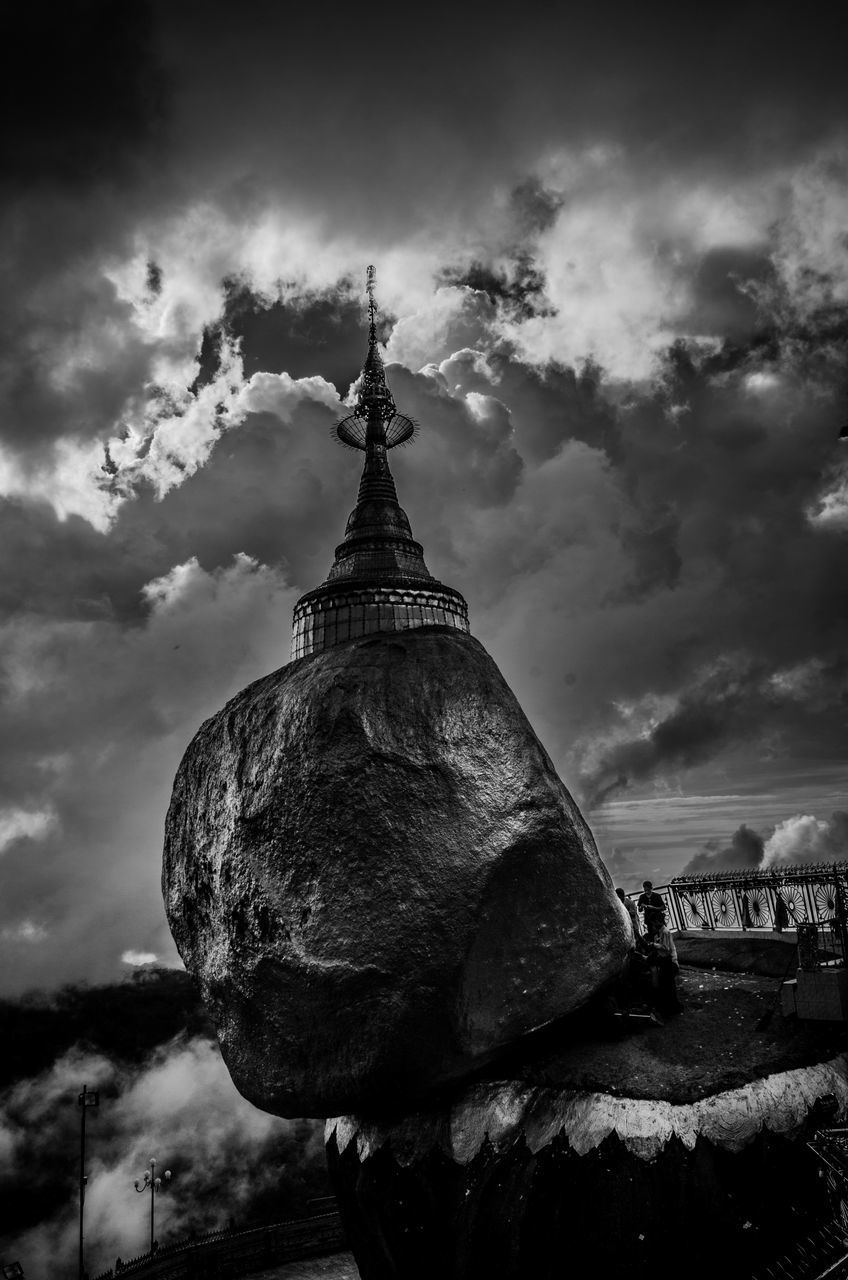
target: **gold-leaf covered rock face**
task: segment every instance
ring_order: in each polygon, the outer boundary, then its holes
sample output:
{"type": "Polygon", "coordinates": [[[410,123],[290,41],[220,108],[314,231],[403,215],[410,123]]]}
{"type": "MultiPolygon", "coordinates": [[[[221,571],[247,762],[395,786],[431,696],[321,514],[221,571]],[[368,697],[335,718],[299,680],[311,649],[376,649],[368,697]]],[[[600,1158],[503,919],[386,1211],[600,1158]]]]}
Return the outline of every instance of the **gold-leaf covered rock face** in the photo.
{"type": "Polygon", "coordinates": [[[250,686],[202,726],[181,763],[167,819],[163,886],[169,921],[186,967],[198,978],[234,1081],[244,1095],[266,1110],[289,1116],[390,1112],[471,1071],[528,1032],[579,1007],[623,969],[631,931],[585,823],[494,662],[476,640],[460,632],[426,628],[351,642],[298,661],[250,686]]]}

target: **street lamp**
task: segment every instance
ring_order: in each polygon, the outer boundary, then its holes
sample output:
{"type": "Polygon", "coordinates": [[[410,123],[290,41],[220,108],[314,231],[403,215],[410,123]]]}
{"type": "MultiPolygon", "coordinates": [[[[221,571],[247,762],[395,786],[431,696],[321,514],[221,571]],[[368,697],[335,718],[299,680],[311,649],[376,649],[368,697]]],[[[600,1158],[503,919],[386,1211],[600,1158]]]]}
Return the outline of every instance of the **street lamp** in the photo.
{"type": "Polygon", "coordinates": [[[86,1116],[88,1109],[97,1108],[99,1104],[99,1091],[94,1090],[89,1091],[85,1084],[82,1091],[78,1096],[78,1103],[81,1118],[80,1139],[79,1203],[79,1241],[78,1280],[84,1280],[85,1275],[84,1264],[84,1214],[85,1192],[87,1180],[85,1173],[85,1148],[86,1116]]]}
{"type": "Polygon", "coordinates": [[[150,1252],[152,1253],[155,1247],[154,1228],[154,1216],[155,1196],[161,1189],[163,1182],[171,1181],[171,1170],[166,1170],[162,1178],[157,1177],[155,1173],[156,1160],[151,1158],[149,1170],[145,1171],[143,1181],[135,1180],[134,1185],[136,1192],[141,1193],[150,1190],[150,1252]]]}

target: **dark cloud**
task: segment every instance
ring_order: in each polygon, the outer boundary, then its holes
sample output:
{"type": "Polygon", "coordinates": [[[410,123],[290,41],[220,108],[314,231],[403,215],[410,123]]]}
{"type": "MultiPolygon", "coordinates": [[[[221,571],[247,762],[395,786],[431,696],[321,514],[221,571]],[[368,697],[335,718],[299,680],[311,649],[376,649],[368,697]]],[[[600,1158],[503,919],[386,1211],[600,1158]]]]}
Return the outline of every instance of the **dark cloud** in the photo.
{"type": "MultiPolygon", "coordinates": [[[[285,373],[296,379],[317,374],[335,386],[340,396],[345,396],[361,370],[366,342],[362,327],[361,285],[354,297],[351,282],[342,280],[337,288],[309,296],[292,295],[270,299],[254,293],[246,280],[229,279],[224,282],[225,300],[220,322],[205,332],[199,356],[201,382],[214,375],[219,366],[221,336],[226,333],[237,341],[242,355],[244,376],[247,380],[256,372],[285,373]]],[[[381,316],[380,329],[386,328],[381,316]]]]}
{"type": "Polygon", "coordinates": [[[59,437],[92,438],[112,430],[133,396],[140,394],[150,374],[150,347],[131,324],[128,307],[98,268],[104,255],[126,248],[136,189],[144,187],[154,152],[164,146],[168,80],[159,57],[153,10],[144,0],[115,5],[105,0],[72,0],[58,7],[39,0],[30,5],[4,6],[0,39],[4,130],[0,153],[0,189],[4,194],[0,230],[6,250],[0,283],[0,334],[5,354],[0,377],[0,412],[3,443],[21,451],[24,468],[37,467],[59,437]]]}
{"type": "Polygon", "coordinates": [[[630,892],[641,884],[638,869],[634,867],[631,859],[619,849],[614,848],[604,854],[604,862],[615,884],[624,888],[626,892],[630,892]]]}
{"type": "Polygon", "coordinates": [[[340,396],[346,395],[351,384],[359,375],[364,355],[361,300],[350,296],[350,288],[310,298],[291,298],[287,302],[277,301],[268,306],[253,297],[247,287],[243,287],[228,304],[225,320],[240,341],[244,360],[244,373],[247,378],[260,371],[287,373],[294,378],[318,375],[335,385],[340,396]]]}
{"type": "Polygon", "coordinates": [[[763,860],[765,841],[761,835],[743,823],[733,834],[728,845],[724,846],[717,840],[708,841],[702,849],[684,866],[682,874],[688,874],[754,867],[759,866],[763,860]]]}
{"type": "Polygon", "coordinates": [[[0,152],[0,182],[77,186],[125,175],[137,152],[160,138],[167,96],[167,78],[157,53],[152,6],[145,0],[126,0],[118,6],[106,0],[68,0],[59,7],[41,0],[29,4],[5,6],[0,23],[2,105],[3,119],[14,126],[4,131],[0,152]]]}
{"type": "Polygon", "coordinates": [[[802,753],[806,745],[827,741],[832,750],[839,751],[844,740],[846,695],[844,667],[819,668],[813,676],[814,687],[799,693],[788,676],[785,685],[772,669],[749,663],[721,662],[700,681],[692,677],[671,711],[652,724],[649,730],[610,744],[581,779],[586,804],[592,808],[633,784],[669,773],[684,771],[716,756],[723,749],[756,741],[765,742],[776,733],[786,749],[802,753]]]}
{"type": "Polygon", "coordinates": [[[116,297],[114,287],[106,281],[85,281],[78,276],[65,281],[39,305],[37,301],[22,323],[18,311],[10,311],[8,297],[1,319],[11,357],[6,364],[0,392],[4,413],[3,441],[23,453],[25,465],[36,464],[45,446],[53,444],[58,437],[98,437],[115,428],[133,395],[139,393],[149,375],[151,352],[139,335],[132,333],[127,307],[116,297]],[[99,349],[96,367],[83,348],[89,344],[99,349]],[[74,367],[64,372],[66,362],[74,367]]]}
{"type": "Polygon", "coordinates": [[[445,270],[442,278],[446,284],[469,288],[486,294],[489,299],[513,316],[524,318],[548,313],[551,307],[544,295],[544,277],[536,267],[529,252],[523,251],[506,266],[496,266],[475,261],[459,268],[445,270]]]}
{"type": "Polygon", "coordinates": [[[683,874],[702,873],[762,866],[778,871],[782,866],[809,863],[814,864],[831,861],[844,861],[848,852],[848,811],[838,810],[827,819],[799,813],[776,824],[765,837],[744,823],[734,832],[729,844],[723,845],[717,838],[706,841],[701,850],[683,867],[683,874]]]}
{"type": "Polygon", "coordinates": [[[159,502],[148,487],[121,510],[113,535],[129,550],[148,549],[144,563],[136,561],[132,612],[141,612],[140,590],[145,581],[194,555],[208,571],[230,564],[234,554],[245,553],[268,565],[283,565],[290,582],[306,586],[317,574],[322,579],[332,562],[332,548],[342,537],[344,512],[354,503],[355,463],[330,443],[330,429],[336,417],[323,404],[304,405],[300,411],[297,433],[270,414],[251,414],[242,426],[222,436],[204,467],[159,502]]]}
{"type": "Polygon", "coordinates": [[[767,319],[758,300],[764,290],[775,283],[774,265],[768,256],[767,245],[762,245],[759,250],[734,246],[712,249],[704,255],[697,267],[692,280],[693,307],[692,312],[692,325],[701,335],[718,336],[724,348],[737,344],[748,344],[762,332],[767,319]]]}
{"type": "Polygon", "coordinates": [[[581,13],[535,6],[519,21],[496,17],[482,27],[477,12],[437,4],[428,11],[429,30],[444,33],[435,62],[432,48],[398,12],[380,4],[370,10],[366,61],[349,56],[362,43],[361,15],[357,9],[339,10],[330,25],[309,8],[285,14],[268,3],[251,3],[237,25],[225,5],[160,6],[161,34],[171,60],[181,67],[197,62],[181,86],[177,112],[193,143],[228,151],[241,147],[247,168],[259,147],[267,147],[273,177],[290,165],[310,195],[324,168],[332,171],[344,216],[353,223],[366,216],[371,189],[392,198],[369,202],[374,217],[413,224],[425,209],[456,208],[456,201],[478,197],[480,171],[514,172],[520,183],[531,147],[614,138],[638,147],[646,168],[671,159],[685,167],[756,161],[779,140],[785,149],[797,148],[844,120],[846,106],[836,15],[823,15],[817,24],[800,24],[792,13],[755,3],[715,6],[706,22],[679,5],[631,14],[608,2],[581,13]],[[389,105],[375,98],[373,77],[390,67],[402,68],[404,89],[389,105]],[[246,118],[257,123],[263,136],[246,137],[241,127],[246,118]],[[307,102],[310,128],[301,125],[307,102]]]}

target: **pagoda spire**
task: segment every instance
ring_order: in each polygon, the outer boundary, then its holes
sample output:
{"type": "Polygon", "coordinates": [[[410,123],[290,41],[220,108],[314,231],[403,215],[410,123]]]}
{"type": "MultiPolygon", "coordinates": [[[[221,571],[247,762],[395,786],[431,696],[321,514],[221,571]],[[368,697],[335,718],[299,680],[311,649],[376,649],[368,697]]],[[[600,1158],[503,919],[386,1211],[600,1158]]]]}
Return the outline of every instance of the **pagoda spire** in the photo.
{"type": "Polygon", "coordinates": [[[385,369],[377,338],[376,314],[378,307],[375,296],[376,268],[370,265],[367,270],[367,284],[369,323],[368,349],[362,371],[353,412],[341,421],[336,428],[337,437],[346,446],[368,452],[368,444],[381,445],[387,450],[407,443],[414,437],[415,425],[413,420],[398,412],[386,378],[385,369]]]}
{"type": "Polygon", "coordinates": [[[366,275],[366,290],[368,297],[369,321],[369,351],[376,348],[376,312],[378,308],[375,297],[376,275],[376,269],[375,265],[368,265],[366,275]]]}
{"type": "MultiPolygon", "coordinates": [[[[376,268],[371,264],[367,269],[366,291],[368,296],[369,328],[368,350],[363,368],[353,417],[365,426],[365,461],[359,491],[359,502],[382,498],[397,503],[397,494],[388,462],[387,449],[397,444],[406,443],[414,435],[414,422],[398,414],[394,400],[387,383],[384,364],[378,347],[376,320],[377,305],[375,296],[376,268]],[[393,439],[393,445],[388,442],[387,429],[399,419],[410,426],[401,439],[393,439]]],[[[339,423],[338,436],[346,445],[350,442],[339,423]]]]}
{"type": "Polygon", "coordinates": [[[425,565],[422,546],[414,540],[407,515],[400,506],[388,461],[388,451],[412,440],[417,427],[413,420],[398,411],[387,381],[377,337],[374,266],[368,266],[366,288],[368,299],[368,347],[352,412],[338,423],[334,432],[341,443],[366,454],[356,504],[348,519],[343,541],[337,546],[333,565],[324,584],[303,597],[295,607],[292,655],[296,658],[372,632],[401,630],[428,625],[447,626],[468,631],[467,608],[461,594],[435,580],[425,565]]]}

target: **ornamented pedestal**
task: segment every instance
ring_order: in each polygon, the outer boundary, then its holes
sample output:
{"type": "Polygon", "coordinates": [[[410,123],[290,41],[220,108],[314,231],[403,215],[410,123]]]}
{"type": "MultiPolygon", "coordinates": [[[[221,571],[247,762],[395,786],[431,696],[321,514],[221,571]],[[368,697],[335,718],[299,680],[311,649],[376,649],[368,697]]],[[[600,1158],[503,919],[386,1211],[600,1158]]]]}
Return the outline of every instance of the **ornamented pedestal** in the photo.
{"type": "Polygon", "coordinates": [[[564,1277],[646,1277],[670,1271],[691,1278],[746,1279],[821,1221],[828,1208],[805,1142],[815,1127],[811,1112],[818,1097],[835,1095],[842,1118],[848,1106],[848,1061],[840,1056],[824,1064],[776,1073],[693,1103],[680,1104],[554,1087],[529,1087],[516,1080],[491,1081],[460,1090],[433,1107],[393,1123],[369,1123],[346,1117],[327,1121],[326,1138],[329,1167],[362,1280],[560,1280],[564,1277]]]}

